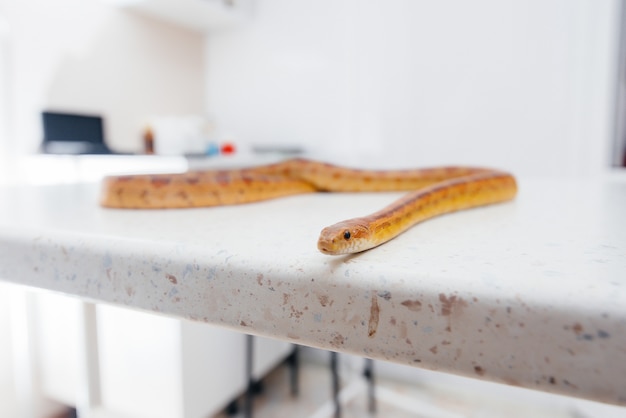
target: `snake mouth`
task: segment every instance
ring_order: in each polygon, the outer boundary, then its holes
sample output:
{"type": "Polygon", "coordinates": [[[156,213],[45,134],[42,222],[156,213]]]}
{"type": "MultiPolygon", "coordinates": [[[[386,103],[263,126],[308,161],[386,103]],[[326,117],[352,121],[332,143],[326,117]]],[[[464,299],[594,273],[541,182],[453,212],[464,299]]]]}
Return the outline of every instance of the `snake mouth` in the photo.
{"type": "Polygon", "coordinates": [[[317,246],[319,251],[325,254],[330,255],[338,255],[342,253],[336,251],[336,249],[334,249],[335,245],[334,240],[325,239],[321,237],[319,238],[317,246]]]}
{"type": "Polygon", "coordinates": [[[317,246],[319,251],[326,254],[331,254],[332,252],[330,249],[329,243],[327,241],[323,240],[320,239],[317,246]]]}

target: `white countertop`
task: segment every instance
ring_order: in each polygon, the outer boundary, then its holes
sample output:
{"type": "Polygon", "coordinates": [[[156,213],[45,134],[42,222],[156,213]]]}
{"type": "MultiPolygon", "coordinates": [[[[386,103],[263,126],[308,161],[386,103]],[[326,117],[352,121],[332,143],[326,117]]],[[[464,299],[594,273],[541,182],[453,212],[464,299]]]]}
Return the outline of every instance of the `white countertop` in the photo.
{"type": "Polygon", "coordinates": [[[0,279],[63,292],[85,298],[211,323],[250,333],[292,341],[296,343],[602,401],[626,405],[626,181],[619,179],[593,182],[520,179],[520,195],[515,202],[453,214],[423,223],[387,244],[357,256],[331,257],[320,254],[315,247],[319,231],[328,224],[377,210],[399,194],[322,194],[299,196],[244,206],[162,211],[134,211],[103,209],[97,205],[98,186],[94,184],[0,188],[0,279]]]}

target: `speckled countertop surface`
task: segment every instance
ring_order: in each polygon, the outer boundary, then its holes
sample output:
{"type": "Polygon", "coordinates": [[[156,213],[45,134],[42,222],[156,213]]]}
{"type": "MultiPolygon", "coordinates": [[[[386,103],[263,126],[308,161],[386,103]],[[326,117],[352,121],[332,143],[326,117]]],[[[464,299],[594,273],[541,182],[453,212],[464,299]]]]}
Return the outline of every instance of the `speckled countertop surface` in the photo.
{"type": "Polygon", "coordinates": [[[353,257],[327,257],[316,250],[317,233],[325,226],[346,218],[366,214],[385,205],[398,194],[320,194],[294,197],[244,206],[170,211],[125,211],[98,208],[96,184],[0,189],[0,278],[91,299],[226,326],[238,330],[314,346],[512,384],[626,405],[626,181],[618,179],[594,182],[522,179],[520,193],[515,202],[441,217],[418,226],[382,247],[353,257]]]}

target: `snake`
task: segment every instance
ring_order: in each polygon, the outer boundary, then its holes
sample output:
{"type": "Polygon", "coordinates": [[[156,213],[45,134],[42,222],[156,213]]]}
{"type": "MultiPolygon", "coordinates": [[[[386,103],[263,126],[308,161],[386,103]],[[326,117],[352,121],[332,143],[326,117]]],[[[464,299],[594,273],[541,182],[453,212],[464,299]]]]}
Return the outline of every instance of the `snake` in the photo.
{"type": "Polygon", "coordinates": [[[497,169],[478,167],[454,166],[392,170],[374,170],[358,169],[300,158],[294,158],[270,164],[227,170],[199,170],[180,173],[119,175],[107,176],[102,181],[100,204],[106,208],[131,209],[163,209],[205,207],[251,203],[298,194],[328,192],[373,192],[408,191],[403,196],[381,209],[371,214],[342,221],[322,229],[317,244],[319,252],[329,255],[337,255],[358,253],[378,246],[396,237],[415,225],[431,218],[449,213],[513,200],[517,193],[517,182],[512,174],[497,169]]]}

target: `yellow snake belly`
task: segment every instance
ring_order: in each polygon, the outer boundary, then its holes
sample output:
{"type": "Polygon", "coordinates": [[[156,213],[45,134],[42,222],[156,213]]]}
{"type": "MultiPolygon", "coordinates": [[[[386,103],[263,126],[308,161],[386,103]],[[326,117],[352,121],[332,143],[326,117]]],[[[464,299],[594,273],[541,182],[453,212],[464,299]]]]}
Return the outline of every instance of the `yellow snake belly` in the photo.
{"type": "Polygon", "coordinates": [[[110,208],[154,209],[199,207],[248,203],[291,195],[324,191],[333,192],[412,191],[388,206],[370,215],[343,221],[323,229],[318,240],[318,248],[323,254],[335,255],[359,252],[375,247],[397,236],[417,223],[441,214],[512,200],[517,192],[516,179],[509,173],[484,168],[462,167],[448,167],[408,170],[357,170],[304,159],[294,159],[279,163],[245,169],[201,171],[174,174],[111,176],[104,179],[102,184],[101,205],[110,208]]]}

